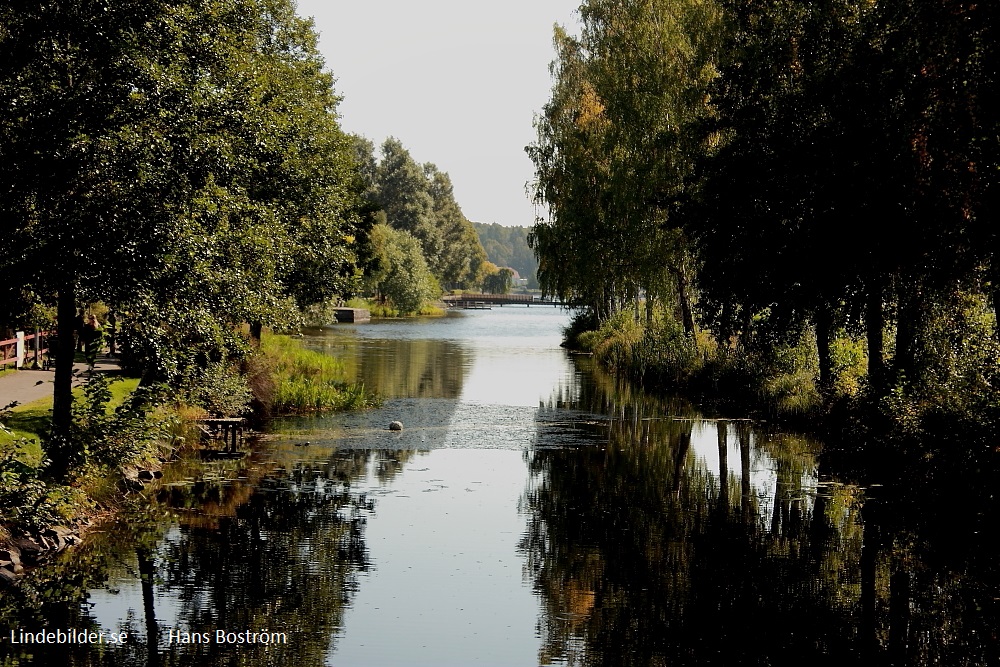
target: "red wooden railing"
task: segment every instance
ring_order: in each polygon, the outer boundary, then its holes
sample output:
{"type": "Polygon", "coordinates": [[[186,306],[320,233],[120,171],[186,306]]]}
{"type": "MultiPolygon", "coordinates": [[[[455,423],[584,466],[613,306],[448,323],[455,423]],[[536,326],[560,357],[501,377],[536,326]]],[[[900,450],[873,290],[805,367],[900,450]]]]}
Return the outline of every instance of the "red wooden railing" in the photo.
{"type": "MultiPolygon", "coordinates": [[[[0,341],[0,367],[17,363],[17,353],[16,351],[18,339],[14,338],[0,341]]],[[[24,363],[35,362],[35,351],[34,344],[35,334],[28,334],[24,336],[24,363]]],[[[50,332],[41,332],[37,335],[40,337],[38,353],[39,361],[42,356],[48,352],[46,345],[50,332]]]]}

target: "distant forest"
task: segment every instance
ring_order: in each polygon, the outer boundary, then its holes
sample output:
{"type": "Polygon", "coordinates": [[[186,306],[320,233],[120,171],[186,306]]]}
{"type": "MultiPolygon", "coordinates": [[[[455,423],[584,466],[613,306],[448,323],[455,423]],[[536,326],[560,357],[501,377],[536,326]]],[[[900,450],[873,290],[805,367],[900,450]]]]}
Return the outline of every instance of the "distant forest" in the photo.
{"type": "Polygon", "coordinates": [[[507,267],[515,269],[522,278],[528,278],[528,288],[539,288],[537,277],[537,262],[534,253],[527,243],[528,228],[505,226],[495,223],[477,223],[473,222],[480,241],[487,254],[488,260],[500,267],[507,267]]]}

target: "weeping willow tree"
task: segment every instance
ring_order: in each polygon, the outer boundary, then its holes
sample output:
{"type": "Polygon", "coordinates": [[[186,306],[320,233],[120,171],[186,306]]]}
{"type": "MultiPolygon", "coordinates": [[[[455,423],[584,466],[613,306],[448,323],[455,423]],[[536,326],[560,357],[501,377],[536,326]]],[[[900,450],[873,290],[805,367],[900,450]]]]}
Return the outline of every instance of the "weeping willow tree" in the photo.
{"type": "Polygon", "coordinates": [[[557,27],[554,40],[557,56],[550,69],[554,80],[551,98],[536,121],[537,140],[526,149],[536,168],[535,199],[548,213],[533,226],[530,241],[539,260],[539,279],[543,290],[588,310],[602,321],[645,296],[648,308],[655,300],[674,301],[687,333],[694,334],[694,320],[691,307],[691,283],[695,263],[688,240],[681,230],[683,203],[690,197],[696,162],[712,138],[705,133],[705,120],[713,114],[707,90],[716,73],[713,62],[720,14],[712,3],[691,0],[631,2],[592,0],[579,7],[583,28],[578,38],[557,27]]]}

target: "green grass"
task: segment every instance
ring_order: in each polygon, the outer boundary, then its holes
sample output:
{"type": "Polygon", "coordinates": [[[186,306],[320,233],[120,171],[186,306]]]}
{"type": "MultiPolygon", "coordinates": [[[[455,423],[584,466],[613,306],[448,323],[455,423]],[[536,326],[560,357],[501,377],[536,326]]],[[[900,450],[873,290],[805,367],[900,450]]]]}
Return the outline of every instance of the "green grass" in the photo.
{"type": "Polygon", "coordinates": [[[343,363],[334,357],[303,347],[299,341],[286,336],[266,335],[261,342],[261,350],[271,371],[274,382],[274,390],[272,400],[272,411],[278,414],[303,413],[336,410],[360,409],[375,404],[375,399],[365,391],[363,385],[350,383],[343,363]]]}
{"type": "MultiPolygon", "coordinates": [[[[10,432],[0,430],[0,450],[4,450],[20,439],[27,439],[31,444],[22,449],[23,462],[36,465],[42,458],[41,437],[49,428],[53,400],[51,395],[23,405],[18,405],[9,412],[4,425],[10,432]]],[[[138,386],[139,378],[127,378],[110,384],[112,397],[107,408],[109,413],[125,402],[138,386]]],[[[74,389],[74,397],[82,396],[83,388],[79,387],[74,389]]]]}
{"type": "Polygon", "coordinates": [[[383,304],[365,299],[357,298],[352,298],[347,303],[347,307],[368,309],[372,317],[377,318],[392,318],[426,316],[443,316],[447,311],[443,308],[430,304],[425,304],[415,313],[403,313],[389,304],[383,304]]]}
{"type": "Polygon", "coordinates": [[[19,460],[29,465],[36,466],[41,462],[43,455],[41,444],[41,434],[47,430],[51,416],[52,397],[46,397],[24,405],[20,405],[12,409],[5,420],[4,425],[8,431],[0,430],[0,451],[7,452],[19,439],[28,441],[20,450],[19,460]]]}

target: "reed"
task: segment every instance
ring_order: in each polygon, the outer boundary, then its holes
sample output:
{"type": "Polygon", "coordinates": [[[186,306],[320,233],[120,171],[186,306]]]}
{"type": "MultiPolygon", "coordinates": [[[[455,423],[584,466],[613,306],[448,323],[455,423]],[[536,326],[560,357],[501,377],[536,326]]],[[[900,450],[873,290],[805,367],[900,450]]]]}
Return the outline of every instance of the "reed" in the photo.
{"type": "Polygon", "coordinates": [[[297,414],[327,411],[363,409],[377,404],[377,399],[360,384],[350,382],[343,362],[332,356],[306,348],[297,340],[287,336],[265,335],[261,343],[261,350],[273,380],[273,387],[270,399],[270,409],[273,414],[297,414]]]}

